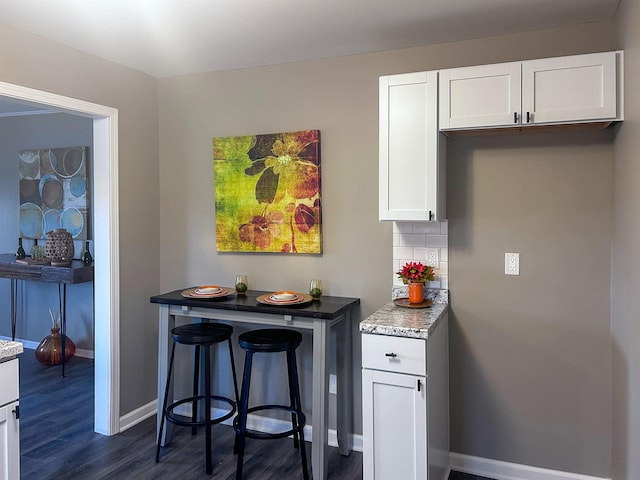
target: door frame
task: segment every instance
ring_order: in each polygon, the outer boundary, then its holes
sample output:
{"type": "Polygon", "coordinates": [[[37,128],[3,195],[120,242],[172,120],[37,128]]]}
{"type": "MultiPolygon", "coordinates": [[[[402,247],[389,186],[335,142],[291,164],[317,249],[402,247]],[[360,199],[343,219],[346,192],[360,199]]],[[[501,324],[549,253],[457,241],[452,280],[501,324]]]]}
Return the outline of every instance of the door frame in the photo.
{"type": "Polygon", "coordinates": [[[118,162],[118,110],[113,108],[51,93],[11,84],[0,81],[0,95],[39,106],[45,106],[60,112],[93,119],[93,159],[94,183],[93,204],[94,218],[101,220],[94,222],[94,247],[95,257],[94,292],[99,292],[94,298],[94,431],[104,435],[114,435],[120,431],[120,379],[119,330],[120,319],[119,254],[118,162]]]}

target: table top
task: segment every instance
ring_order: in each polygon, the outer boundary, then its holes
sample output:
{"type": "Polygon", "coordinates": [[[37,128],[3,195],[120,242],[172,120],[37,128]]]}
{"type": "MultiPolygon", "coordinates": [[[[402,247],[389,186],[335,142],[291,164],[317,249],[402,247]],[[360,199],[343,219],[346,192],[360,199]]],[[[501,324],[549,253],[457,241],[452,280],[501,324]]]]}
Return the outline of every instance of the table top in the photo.
{"type": "Polygon", "coordinates": [[[2,253],[0,256],[0,277],[44,282],[51,282],[71,284],[93,281],[94,277],[94,269],[93,264],[89,265],[85,265],[81,260],[72,260],[71,265],[67,267],[62,267],[47,265],[29,265],[16,262],[15,254],[11,253],[2,253]]]}
{"type": "Polygon", "coordinates": [[[360,303],[360,298],[323,296],[318,300],[306,304],[285,306],[277,305],[266,305],[258,302],[256,297],[273,292],[265,291],[248,290],[244,296],[233,294],[227,297],[209,299],[185,298],[180,293],[187,289],[182,289],[150,297],[151,303],[214,309],[252,312],[257,313],[265,313],[327,319],[334,319],[347,310],[352,309],[360,303]]]}

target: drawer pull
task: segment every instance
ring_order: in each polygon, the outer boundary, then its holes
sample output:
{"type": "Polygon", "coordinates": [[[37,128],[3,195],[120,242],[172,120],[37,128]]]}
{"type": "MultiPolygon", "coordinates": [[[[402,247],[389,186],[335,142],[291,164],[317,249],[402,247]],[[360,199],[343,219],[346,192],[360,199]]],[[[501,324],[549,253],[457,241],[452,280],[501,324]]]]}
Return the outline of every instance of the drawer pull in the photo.
{"type": "Polygon", "coordinates": [[[386,358],[387,357],[394,358],[398,357],[396,356],[398,355],[392,352],[390,353],[385,353],[386,358]]]}

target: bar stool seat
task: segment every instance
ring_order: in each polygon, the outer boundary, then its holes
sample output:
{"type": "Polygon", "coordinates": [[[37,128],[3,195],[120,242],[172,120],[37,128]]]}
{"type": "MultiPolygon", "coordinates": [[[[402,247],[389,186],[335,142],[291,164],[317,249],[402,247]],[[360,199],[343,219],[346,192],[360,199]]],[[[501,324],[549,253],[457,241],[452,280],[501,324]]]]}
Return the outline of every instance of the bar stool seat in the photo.
{"type": "Polygon", "coordinates": [[[245,352],[245,362],[240,403],[238,409],[238,413],[233,422],[236,433],[236,442],[234,450],[238,455],[236,474],[236,480],[242,480],[243,462],[246,438],[263,439],[283,438],[293,434],[294,448],[300,448],[304,480],[309,480],[303,430],[307,420],[301,409],[300,395],[295,351],[302,341],[301,333],[293,330],[285,329],[262,329],[245,332],[239,336],[239,344],[245,352]],[[248,403],[253,357],[254,353],[275,353],[286,351],[290,405],[260,405],[249,408],[248,403]],[[265,410],[277,410],[286,411],[291,414],[291,429],[282,432],[272,433],[260,432],[247,429],[247,414],[265,410]]]}
{"type": "Polygon", "coordinates": [[[238,389],[231,340],[233,328],[227,324],[209,323],[195,323],[177,327],[171,330],[173,344],[166,385],[156,451],[156,460],[158,464],[165,420],[178,425],[192,427],[192,434],[196,435],[196,427],[205,427],[205,467],[207,475],[212,473],[211,447],[211,426],[230,418],[237,412],[238,398],[238,389]],[[193,379],[193,395],[176,401],[167,405],[171,384],[176,344],[195,346],[194,374],[193,379]],[[234,386],[235,400],[227,397],[211,394],[210,347],[225,340],[228,344],[234,386]],[[230,408],[226,412],[215,417],[211,416],[211,400],[228,404],[230,408]],[[191,420],[175,413],[175,408],[189,403],[193,406],[191,420]],[[201,346],[204,365],[204,392],[199,393],[199,369],[201,346]],[[200,402],[204,402],[202,419],[198,419],[198,406],[200,402]]]}

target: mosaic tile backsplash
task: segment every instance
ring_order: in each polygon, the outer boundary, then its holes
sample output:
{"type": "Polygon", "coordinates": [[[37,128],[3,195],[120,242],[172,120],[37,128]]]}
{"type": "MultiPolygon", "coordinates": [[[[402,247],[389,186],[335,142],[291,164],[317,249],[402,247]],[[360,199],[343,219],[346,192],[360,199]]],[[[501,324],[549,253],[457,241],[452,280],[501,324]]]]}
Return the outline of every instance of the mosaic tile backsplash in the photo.
{"type": "Polygon", "coordinates": [[[417,261],[435,267],[435,280],[426,285],[433,288],[448,288],[448,224],[446,220],[442,222],[393,222],[393,275],[392,285],[397,286],[402,285],[402,282],[395,272],[399,271],[406,262],[417,261]]]}

